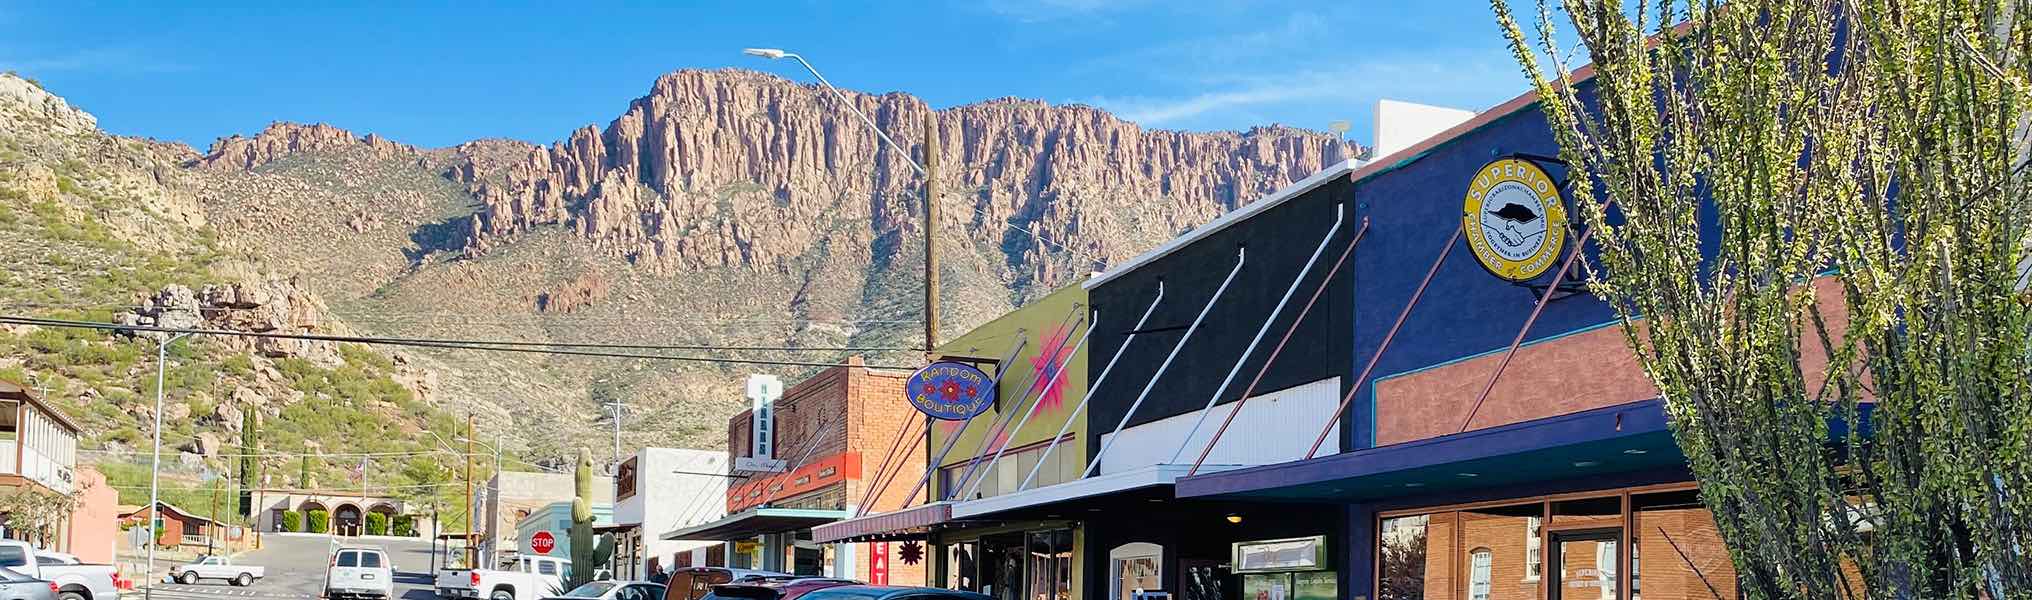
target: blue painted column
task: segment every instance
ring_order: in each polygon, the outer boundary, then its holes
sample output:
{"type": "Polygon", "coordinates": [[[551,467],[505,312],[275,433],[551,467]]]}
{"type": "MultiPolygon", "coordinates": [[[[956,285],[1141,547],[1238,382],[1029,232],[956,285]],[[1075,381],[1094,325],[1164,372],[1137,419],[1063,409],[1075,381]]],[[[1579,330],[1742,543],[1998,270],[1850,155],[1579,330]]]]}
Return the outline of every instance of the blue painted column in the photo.
{"type": "Polygon", "coordinates": [[[1342,574],[1340,597],[1349,600],[1371,600],[1375,586],[1376,511],[1368,505],[1360,504],[1349,504],[1344,506],[1344,517],[1345,521],[1342,559],[1339,568],[1342,574]]]}

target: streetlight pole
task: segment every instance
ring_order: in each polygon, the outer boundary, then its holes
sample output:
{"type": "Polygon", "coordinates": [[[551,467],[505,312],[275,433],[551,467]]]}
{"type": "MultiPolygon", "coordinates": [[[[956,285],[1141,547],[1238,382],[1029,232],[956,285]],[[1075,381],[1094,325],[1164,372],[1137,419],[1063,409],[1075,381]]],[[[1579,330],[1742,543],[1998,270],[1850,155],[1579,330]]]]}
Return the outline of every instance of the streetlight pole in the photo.
{"type": "Polygon", "coordinates": [[[808,61],[800,55],[775,48],[749,48],[742,50],[744,54],[769,59],[794,59],[805,68],[850,112],[857,116],[885,143],[894,150],[925,179],[924,192],[925,214],[924,224],[925,282],[925,351],[928,355],[937,344],[939,321],[939,277],[935,238],[937,227],[937,145],[935,117],[928,116],[926,122],[925,147],[925,163],[921,164],[911,157],[910,152],[891,139],[869,116],[862,112],[838,89],[834,86],[808,61]]]}
{"type": "Polygon", "coordinates": [[[160,532],[154,524],[162,520],[159,495],[159,482],[162,418],[166,372],[167,349],[174,343],[193,334],[188,332],[175,335],[158,344],[158,373],[153,415],[153,431],[149,512],[150,518],[146,577],[150,578],[149,586],[144,589],[144,598],[152,598],[152,591],[156,583],[152,580],[155,566],[156,550],[159,540],[155,539],[160,532]]]}

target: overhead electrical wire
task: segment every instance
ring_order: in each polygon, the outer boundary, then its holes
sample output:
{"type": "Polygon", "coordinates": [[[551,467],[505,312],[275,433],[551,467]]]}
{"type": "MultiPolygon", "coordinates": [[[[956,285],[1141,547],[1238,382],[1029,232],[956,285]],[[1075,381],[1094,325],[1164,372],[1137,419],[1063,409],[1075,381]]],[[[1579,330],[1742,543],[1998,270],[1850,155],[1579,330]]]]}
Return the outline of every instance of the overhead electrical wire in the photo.
{"type": "MultiPolygon", "coordinates": [[[[54,327],[67,327],[116,331],[133,331],[319,341],[432,348],[557,355],[730,364],[830,367],[841,366],[835,362],[721,358],[697,356],[681,356],[555,349],[503,345],[484,341],[447,339],[403,338],[249,332],[209,329],[159,327],[101,322],[0,315],[0,323],[54,327]]],[[[914,371],[916,367],[884,365],[863,365],[870,370],[914,371]]]]}

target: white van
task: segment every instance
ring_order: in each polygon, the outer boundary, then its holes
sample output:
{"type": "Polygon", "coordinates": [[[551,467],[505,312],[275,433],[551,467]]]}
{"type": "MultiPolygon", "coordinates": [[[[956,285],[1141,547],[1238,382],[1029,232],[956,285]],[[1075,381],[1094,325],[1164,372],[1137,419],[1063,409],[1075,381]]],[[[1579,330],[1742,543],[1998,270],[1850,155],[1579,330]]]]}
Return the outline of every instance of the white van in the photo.
{"type": "Polygon", "coordinates": [[[378,548],[356,547],[340,547],[334,551],[325,578],[323,589],[325,598],[333,600],[367,599],[392,600],[393,568],[384,551],[378,548]]]}

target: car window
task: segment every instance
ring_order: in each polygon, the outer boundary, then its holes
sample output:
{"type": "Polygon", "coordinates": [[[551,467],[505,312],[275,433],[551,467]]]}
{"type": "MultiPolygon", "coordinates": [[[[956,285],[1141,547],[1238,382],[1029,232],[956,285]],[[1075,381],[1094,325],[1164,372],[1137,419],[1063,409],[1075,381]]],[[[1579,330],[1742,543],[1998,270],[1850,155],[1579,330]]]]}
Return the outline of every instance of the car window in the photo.
{"type": "Polygon", "coordinates": [[[206,557],[201,564],[210,565],[216,565],[223,564],[223,560],[219,557],[206,557]]]}
{"type": "Polygon", "coordinates": [[[360,555],[361,566],[368,568],[380,568],[382,565],[382,554],[375,552],[362,552],[360,555]]]}
{"type": "Polygon", "coordinates": [[[801,600],[880,600],[884,594],[879,590],[863,590],[834,588],[810,592],[800,597],[801,600]]]}
{"type": "Polygon", "coordinates": [[[664,596],[665,586],[650,584],[638,584],[630,586],[639,592],[639,597],[643,600],[659,600],[664,596]]]}
{"type": "Polygon", "coordinates": [[[12,567],[23,566],[27,564],[27,553],[23,548],[16,546],[0,546],[0,567],[12,567]]]}
{"type": "Polygon", "coordinates": [[[601,596],[614,587],[614,584],[606,582],[591,582],[582,585],[564,594],[567,597],[596,598],[601,596]]]}
{"type": "Polygon", "coordinates": [[[20,582],[35,581],[36,578],[10,568],[0,567],[0,581],[9,582],[20,582]]]}
{"type": "Polygon", "coordinates": [[[358,567],[358,553],[353,551],[343,551],[338,554],[336,565],[338,567],[358,567]]]}
{"type": "Polygon", "coordinates": [[[557,564],[549,561],[538,561],[535,566],[538,574],[553,575],[557,574],[557,564]]]}

